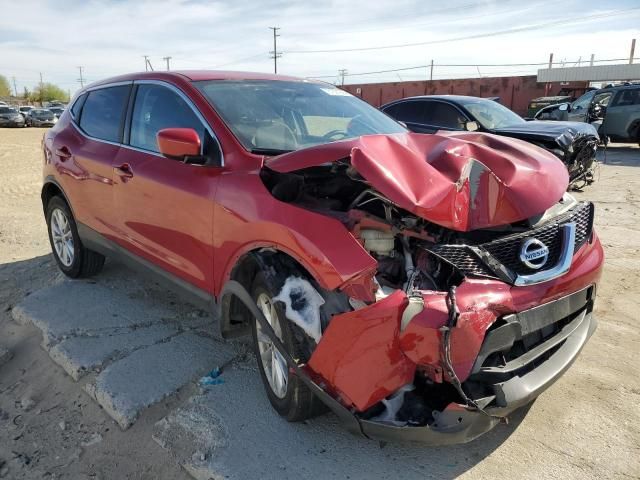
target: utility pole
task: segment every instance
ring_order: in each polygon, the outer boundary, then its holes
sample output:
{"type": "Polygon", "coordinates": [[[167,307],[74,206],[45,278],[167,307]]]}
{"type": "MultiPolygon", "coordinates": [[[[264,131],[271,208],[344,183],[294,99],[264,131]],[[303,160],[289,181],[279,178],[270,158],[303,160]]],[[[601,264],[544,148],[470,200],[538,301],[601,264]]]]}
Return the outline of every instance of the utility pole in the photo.
{"type": "Polygon", "coordinates": [[[277,48],[277,37],[281,36],[276,32],[281,29],[279,28],[281,27],[267,27],[272,30],[273,30],[273,51],[269,52],[274,61],[274,73],[277,74],[277,59],[281,57],[283,55],[280,53],[278,53],[277,48]]]}
{"type": "Polygon", "coordinates": [[[16,82],[15,76],[12,77],[13,83],[15,96],[18,97],[16,82]]]}
{"type": "Polygon", "coordinates": [[[590,66],[593,67],[594,65],[595,54],[592,53],[591,55],[590,62],[590,66]]]}
{"type": "Polygon", "coordinates": [[[340,69],[339,72],[339,74],[341,78],[341,85],[344,86],[344,82],[345,76],[348,72],[348,70],[346,69],[340,69]]]}
{"type": "Polygon", "coordinates": [[[79,69],[79,77],[77,81],[80,83],[82,89],[84,87],[83,68],[82,66],[78,66],[77,68],[79,69]]]}
{"type": "Polygon", "coordinates": [[[150,61],[148,55],[143,55],[145,62],[145,71],[150,71],[148,70],[154,71],[154,70],[150,61]]]}
{"type": "Polygon", "coordinates": [[[434,60],[432,59],[430,63],[430,76],[429,80],[431,81],[433,80],[433,76],[434,60]]]}
{"type": "Polygon", "coordinates": [[[39,94],[40,98],[40,105],[42,108],[43,104],[43,77],[41,71],[40,74],[40,90],[39,94]]]}
{"type": "Polygon", "coordinates": [[[633,64],[634,57],[635,51],[636,39],[634,38],[631,43],[631,47],[629,60],[629,64],[633,64]]]}
{"type": "Polygon", "coordinates": [[[164,60],[166,61],[167,71],[170,71],[170,60],[173,58],[170,56],[166,56],[168,57],[163,57],[163,61],[164,60]]]}

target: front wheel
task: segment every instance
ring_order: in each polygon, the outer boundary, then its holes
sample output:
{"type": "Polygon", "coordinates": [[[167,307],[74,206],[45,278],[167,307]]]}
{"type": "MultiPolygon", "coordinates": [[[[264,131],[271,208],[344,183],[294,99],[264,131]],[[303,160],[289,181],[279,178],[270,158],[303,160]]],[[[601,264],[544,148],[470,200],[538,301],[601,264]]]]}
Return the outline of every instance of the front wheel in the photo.
{"type": "Polygon", "coordinates": [[[76,224],[70,209],[66,202],[61,197],[55,196],[47,203],[46,215],[49,237],[53,255],[61,271],[66,275],[72,278],[87,277],[98,273],[104,265],[105,257],[84,247],[79,237],[76,224]]]}
{"type": "MultiPolygon", "coordinates": [[[[325,408],[321,401],[317,399],[304,383],[288,366],[282,354],[265,333],[263,327],[254,318],[252,326],[253,345],[261,377],[270,403],[277,412],[291,422],[301,421],[324,412],[325,408]]],[[[253,282],[252,295],[258,307],[288,352],[296,359],[307,361],[308,354],[294,331],[297,326],[290,323],[287,319],[281,303],[272,301],[278,292],[273,291],[273,286],[266,279],[264,273],[260,271],[253,282]]]]}

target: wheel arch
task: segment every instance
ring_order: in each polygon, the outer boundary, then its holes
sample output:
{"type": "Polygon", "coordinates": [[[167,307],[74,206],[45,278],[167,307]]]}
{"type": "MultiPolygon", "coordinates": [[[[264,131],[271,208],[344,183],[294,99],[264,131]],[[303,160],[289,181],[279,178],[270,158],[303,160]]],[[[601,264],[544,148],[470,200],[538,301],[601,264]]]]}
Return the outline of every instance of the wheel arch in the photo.
{"type": "MultiPolygon", "coordinates": [[[[269,271],[273,276],[280,275],[283,279],[294,274],[305,278],[314,284],[320,289],[314,276],[300,261],[286,251],[272,247],[258,247],[242,253],[237,259],[224,279],[238,281],[249,293],[252,286],[253,280],[259,271],[269,271]]],[[[219,313],[220,333],[223,338],[234,338],[250,334],[251,328],[250,320],[253,318],[247,308],[235,297],[229,295],[219,298],[219,313]]]]}
{"type": "Polygon", "coordinates": [[[42,202],[43,210],[46,213],[47,206],[49,202],[53,197],[58,196],[62,197],[69,207],[71,213],[75,216],[72,206],[68,198],[60,184],[54,178],[50,176],[45,179],[43,186],[41,190],[41,198],[42,202]]]}

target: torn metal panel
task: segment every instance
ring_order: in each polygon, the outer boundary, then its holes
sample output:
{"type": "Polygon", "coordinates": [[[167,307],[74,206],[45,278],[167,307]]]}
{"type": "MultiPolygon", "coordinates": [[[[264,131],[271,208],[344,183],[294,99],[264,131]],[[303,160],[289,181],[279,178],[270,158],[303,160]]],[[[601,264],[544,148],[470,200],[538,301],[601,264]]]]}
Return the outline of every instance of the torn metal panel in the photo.
{"type": "Polygon", "coordinates": [[[355,311],[334,316],[308,363],[310,368],[328,382],[331,388],[343,398],[343,403],[353,405],[360,411],[365,410],[397,390],[402,386],[412,382],[416,365],[403,354],[400,348],[398,336],[401,314],[407,303],[406,295],[401,291],[397,291],[373,305],[355,311]]]}

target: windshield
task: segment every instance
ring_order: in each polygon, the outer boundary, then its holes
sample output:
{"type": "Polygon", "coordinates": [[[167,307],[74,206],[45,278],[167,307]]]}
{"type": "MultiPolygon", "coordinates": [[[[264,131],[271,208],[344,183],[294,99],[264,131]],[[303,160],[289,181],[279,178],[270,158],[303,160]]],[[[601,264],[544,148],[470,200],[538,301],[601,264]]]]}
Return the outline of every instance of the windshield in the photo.
{"type": "Polygon", "coordinates": [[[526,122],[522,117],[500,104],[490,100],[474,98],[460,100],[460,102],[485,129],[497,129],[519,125],[526,122]]]}
{"type": "Polygon", "coordinates": [[[402,126],[373,107],[348,93],[331,85],[304,81],[215,81],[194,82],[244,146],[253,153],[274,154],[301,149],[306,147],[369,134],[389,134],[406,132],[402,126]]]}

